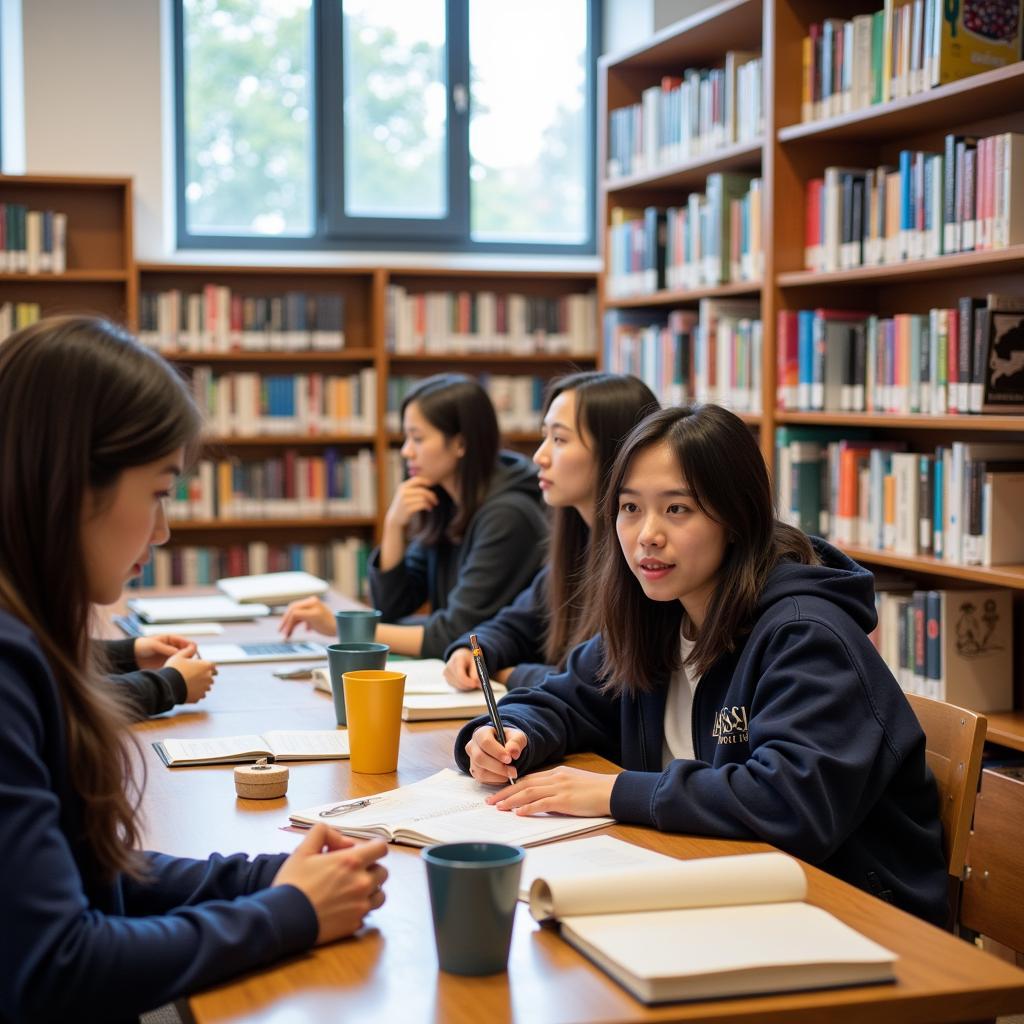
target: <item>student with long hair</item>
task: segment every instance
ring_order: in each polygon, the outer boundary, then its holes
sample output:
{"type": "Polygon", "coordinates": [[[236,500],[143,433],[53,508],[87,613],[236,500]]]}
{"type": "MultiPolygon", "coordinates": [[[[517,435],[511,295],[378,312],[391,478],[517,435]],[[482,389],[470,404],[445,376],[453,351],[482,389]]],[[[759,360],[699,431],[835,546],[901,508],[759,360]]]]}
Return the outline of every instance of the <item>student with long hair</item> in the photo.
{"type": "Polygon", "coordinates": [[[522,814],[547,812],[614,816],[617,820],[671,831],[768,842],[915,914],[938,923],[945,921],[947,884],[935,783],[926,765],[924,734],[897,683],[867,636],[875,624],[872,575],[832,547],[776,520],[766,466],[748,429],[738,417],[717,406],[666,409],[645,420],[628,437],[617,457],[601,511],[605,533],[595,578],[600,634],[572,651],[565,671],[535,688],[514,691],[500,702],[506,745],[479,719],[467,725],[456,742],[457,762],[484,783],[506,784],[488,800],[500,808],[522,814]],[[616,776],[546,765],[582,750],[597,752],[626,769],[616,776]]]}
{"type": "MultiPolygon", "coordinates": [[[[542,442],[533,457],[545,503],[552,509],[552,526],[546,563],[526,590],[496,616],[474,627],[492,677],[512,687],[536,685],[552,671],[563,668],[570,649],[594,633],[586,579],[593,570],[592,555],[600,545],[602,523],[595,515],[619,445],[634,426],[659,406],[653,392],[637,377],[586,370],[557,378],[548,386],[542,414],[542,442]]],[[[480,686],[469,650],[469,631],[448,647],[445,677],[455,688],[468,689],[480,686]]]]}
{"type": "Polygon", "coordinates": [[[177,858],[140,851],[139,787],[125,707],[104,675],[101,652],[88,636],[91,605],[112,603],[169,533],[162,505],[199,434],[199,416],[180,378],[159,358],[110,323],[86,317],[44,319],[0,344],[0,732],[0,897],[4,931],[0,975],[0,1016],[10,1021],[123,1020],[238,973],[355,932],[368,912],[382,903],[384,843],[353,844],[323,827],[314,828],[291,856],[177,858]]]}
{"type": "MultiPolygon", "coordinates": [[[[398,487],[385,517],[381,545],[371,556],[369,574],[373,605],[384,614],[375,636],[395,653],[427,658],[441,656],[449,644],[470,627],[509,604],[529,582],[541,564],[547,529],[535,471],[526,456],[499,450],[499,429],[493,405],[481,384],[462,374],[438,374],[418,382],[404,397],[401,410],[405,440],[400,452],[407,465],[408,478],[398,487]],[[427,615],[417,614],[423,604],[430,606],[427,615]]],[[[281,622],[286,637],[300,622],[330,636],[335,628],[332,611],[318,597],[292,603],[281,622]]]]}

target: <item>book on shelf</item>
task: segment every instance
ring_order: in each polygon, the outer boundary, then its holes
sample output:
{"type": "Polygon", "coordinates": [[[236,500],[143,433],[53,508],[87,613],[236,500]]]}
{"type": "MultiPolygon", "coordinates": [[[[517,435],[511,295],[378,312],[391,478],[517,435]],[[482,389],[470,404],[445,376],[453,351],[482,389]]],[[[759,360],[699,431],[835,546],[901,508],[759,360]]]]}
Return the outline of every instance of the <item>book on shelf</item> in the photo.
{"type": "Polygon", "coordinates": [[[0,341],[16,331],[33,324],[39,320],[42,315],[41,306],[34,302],[17,302],[7,301],[0,304],[0,341]]]}
{"type": "Polygon", "coordinates": [[[361,838],[384,838],[390,842],[414,846],[427,846],[435,843],[488,841],[513,844],[526,847],[590,831],[613,823],[614,819],[607,817],[576,817],[551,815],[521,816],[501,811],[484,801],[495,790],[451,769],[444,769],[416,783],[369,797],[366,804],[333,816],[321,817],[322,813],[345,803],[345,799],[295,812],[289,817],[292,823],[301,827],[322,823],[345,834],[361,838]]]}
{"type": "Polygon", "coordinates": [[[184,291],[174,288],[163,291],[143,291],[139,298],[139,340],[147,346],[162,352],[208,353],[223,352],[305,351],[338,351],[345,347],[345,295],[333,293],[309,293],[293,290],[280,294],[256,295],[242,294],[225,285],[207,283],[198,291],[184,291]]]}
{"type": "Polygon", "coordinates": [[[665,314],[661,311],[639,310],[610,310],[606,315],[604,365],[607,372],[635,375],[645,382],[664,405],[683,405],[692,401],[694,393],[694,371],[693,362],[694,338],[698,319],[695,311],[677,309],[665,314]]]}
{"type": "Polygon", "coordinates": [[[725,53],[721,67],[680,69],[678,74],[667,73],[641,91],[640,102],[609,111],[608,155],[606,171],[609,180],[647,172],[712,153],[717,149],[746,141],[754,142],[762,135],[764,122],[763,65],[760,53],[736,50],[725,53]]]}
{"type": "Polygon", "coordinates": [[[343,759],[349,756],[348,733],[342,730],[272,730],[259,735],[254,734],[212,738],[177,739],[169,738],[153,743],[154,748],[168,767],[249,763],[265,758],[276,761],[305,761],[343,759]]]}
{"type": "Polygon", "coordinates": [[[828,118],[911,95],[1020,60],[1021,4],[1016,0],[981,2],[947,3],[942,0],[885,0],[883,10],[857,15],[851,19],[831,18],[810,25],[802,44],[801,119],[805,122],[828,118]]]}
{"type": "Polygon", "coordinates": [[[242,544],[230,540],[222,545],[177,545],[155,549],[140,578],[132,584],[136,587],[203,586],[215,584],[221,577],[293,570],[300,570],[328,579],[339,592],[355,598],[368,597],[368,579],[367,566],[370,548],[366,540],[353,536],[323,544],[275,544],[260,540],[242,544]]]}
{"type": "Polygon", "coordinates": [[[523,871],[530,884],[528,899],[531,913],[540,922],[557,922],[561,936],[646,1004],[888,982],[894,981],[895,953],[868,939],[821,908],[806,903],[807,879],[798,861],[782,853],[765,853],[679,860],[600,835],[527,852],[523,871]]]}
{"type": "Polygon", "coordinates": [[[526,355],[539,354],[593,355],[596,332],[596,295],[593,291],[551,296],[496,292],[485,290],[411,292],[401,285],[393,284],[388,287],[386,325],[388,350],[396,354],[416,354],[423,353],[452,354],[493,353],[526,355]]]}
{"type": "Polygon", "coordinates": [[[209,430],[222,437],[234,435],[246,437],[297,434],[313,437],[326,433],[350,433],[372,437],[376,428],[376,372],[371,366],[349,375],[314,373],[276,374],[249,372],[217,372],[211,366],[197,365],[191,371],[193,394],[209,430]]]}
{"type": "Polygon", "coordinates": [[[1024,414],[1024,300],[1016,296],[989,294],[986,305],[989,311],[981,374],[982,379],[981,412],[986,413],[1024,414]]]}
{"type": "Polygon", "coordinates": [[[698,308],[698,322],[694,345],[694,384],[695,400],[701,403],[716,402],[729,406],[737,411],[756,412],[761,411],[761,378],[763,339],[759,300],[742,300],[702,298],[698,308]]]}
{"type": "Polygon", "coordinates": [[[0,202],[0,273],[23,273],[27,275],[66,273],[66,249],[67,215],[63,212],[30,210],[25,203],[0,202]]]}
{"type": "Polygon", "coordinates": [[[355,455],[344,455],[331,447],[321,454],[304,456],[291,448],[278,455],[261,459],[202,459],[179,478],[167,506],[168,520],[177,521],[194,519],[323,518],[348,515],[375,516],[377,504],[375,460],[370,448],[360,449],[355,455]]]}
{"type": "Polygon", "coordinates": [[[872,639],[904,691],[967,707],[980,712],[1007,710],[1013,706],[1013,612],[1011,591],[1003,589],[969,590],[924,590],[880,584],[875,593],[879,624],[872,639]]]}

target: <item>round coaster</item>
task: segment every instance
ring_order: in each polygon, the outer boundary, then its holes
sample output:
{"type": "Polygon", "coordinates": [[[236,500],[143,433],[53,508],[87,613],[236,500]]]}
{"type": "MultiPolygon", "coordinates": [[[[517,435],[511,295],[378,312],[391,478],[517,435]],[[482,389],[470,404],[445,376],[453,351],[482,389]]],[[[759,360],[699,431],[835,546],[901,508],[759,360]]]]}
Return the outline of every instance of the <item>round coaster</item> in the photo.
{"type": "Polygon", "coordinates": [[[236,792],[239,797],[250,799],[272,799],[284,796],[287,792],[289,769],[283,765],[266,763],[265,759],[256,764],[239,766],[234,769],[234,779],[236,792]]]}

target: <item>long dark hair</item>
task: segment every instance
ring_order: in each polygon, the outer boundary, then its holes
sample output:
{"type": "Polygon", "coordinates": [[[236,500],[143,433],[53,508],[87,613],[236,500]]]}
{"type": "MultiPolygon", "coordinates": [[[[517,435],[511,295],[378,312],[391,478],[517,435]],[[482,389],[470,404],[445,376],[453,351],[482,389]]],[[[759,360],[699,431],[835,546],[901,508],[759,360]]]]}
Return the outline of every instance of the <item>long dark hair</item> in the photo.
{"type": "MultiPolygon", "coordinates": [[[[549,621],[545,639],[545,661],[562,667],[571,647],[596,632],[595,612],[596,602],[588,599],[587,579],[594,573],[593,557],[605,530],[603,519],[595,515],[593,535],[575,507],[553,509],[548,561],[550,569],[547,586],[549,621]]],[[[575,396],[575,427],[582,440],[584,427],[592,440],[597,482],[596,509],[600,507],[617,450],[625,437],[644,417],[659,408],[658,400],[648,386],[634,376],[586,371],[564,376],[551,381],[545,396],[542,415],[546,415],[553,401],[562,393],[573,392],[575,396]]]]}
{"type": "Polygon", "coordinates": [[[592,586],[598,597],[599,626],[605,642],[605,660],[602,672],[608,689],[616,691],[648,690],[680,668],[680,634],[686,615],[679,601],[655,602],[647,598],[621,551],[615,528],[619,495],[634,458],[645,449],[664,442],[671,449],[695,504],[704,514],[725,528],[728,544],[704,621],[687,663],[698,674],[704,674],[750,628],[758,600],[771,571],[783,560],[814,565],[818,562],[807,536],[776,519],[767,467],[750,431],[738,416],[716,405],[667,408],[649,417],[629,435],[616,458],[599,516],[605,527],[592,586]]]}
{"type": "Polygon", "coordinates": [[[455,509],[444,488],[434,487],[441,501],[434,509],[414,518],[411,534],[426,545],[435,545],[445,538],[455,541],[462,537],[486,495],[497,464],[499,448],[499,430],[496,413],[488,394],[478,382],[463,374],[447,373],[430,376],[418,382],[404,397],[401,408],[402,419],[408,406],[414,402],[425,419],[449,440],[461,435],[465,450],[458,467],[458,501],[455,509]]]}
{"type": "Polygon", "coordinates": [[[111,488],[125,469],[146,464],[194,442],[200,427],[199,415],[182,382],[161,358],[143,348],[118,326],[89,317],[53,317],[17,332],[0,345],[0,586],[0,606],[33,631],[56,678],[65,717],[71,782],[85,803],[84,836],[102,873],[110,878],[118,871],[139,874],[137,810],[139,794],[126,744],[126,714],[101,674],[89,640],[89,589],[80,531],[87,494],[111,488]]]}

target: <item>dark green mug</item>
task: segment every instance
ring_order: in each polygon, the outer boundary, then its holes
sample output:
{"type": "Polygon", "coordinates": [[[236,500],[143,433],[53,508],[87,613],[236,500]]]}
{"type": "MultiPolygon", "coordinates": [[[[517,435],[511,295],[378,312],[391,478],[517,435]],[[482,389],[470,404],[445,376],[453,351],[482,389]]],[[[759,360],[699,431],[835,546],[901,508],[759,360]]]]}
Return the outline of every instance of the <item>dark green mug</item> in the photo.
{"type": "Polygon", "coordinates": [[[382,612],[378,610],[343,610],[335,613],[336,629],[339,643],[364,642],[374,642],[376,634],[376,628],[382,617],[382,612]]]}
{"type": "Polygon", "coordinates": [[[343,676],[346,672],[371,669],[380,670],[385,669],[389,650],[389,646],[385,644],[365,642],[350,642],[327,645],[328,666],[337,724],[341,726],[347,725],[345,705],[343,676]]]}

